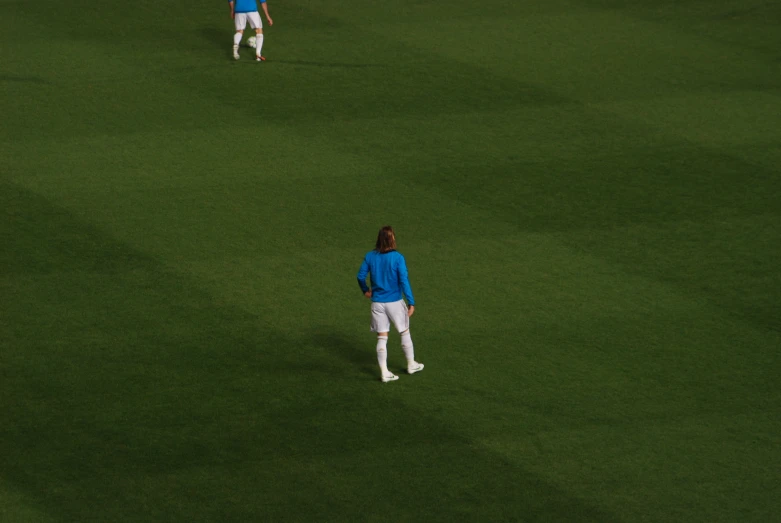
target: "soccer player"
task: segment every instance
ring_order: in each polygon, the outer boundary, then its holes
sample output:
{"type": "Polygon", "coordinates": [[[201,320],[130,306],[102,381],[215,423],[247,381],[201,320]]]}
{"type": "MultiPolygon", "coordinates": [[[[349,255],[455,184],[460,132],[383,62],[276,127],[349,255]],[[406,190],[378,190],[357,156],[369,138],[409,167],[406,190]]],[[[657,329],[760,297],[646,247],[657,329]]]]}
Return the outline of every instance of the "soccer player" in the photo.
{"type": "Polygon", "coordinates": [[[371,330],[377,333],[377,342],[376,349],[383,384],[399,378],[389,371],[387,365],[387,344],[391,321],[401,335],[401,346],[407,360],[407,370],[410,375],[423,370],[424,365],[415,361],[413,345],[409,330],[409,321],[415,310],[414,299],[408,277],[408,272],[404,256],[396,251],[395,235],[391,226],[386,226],[379,230],[375,249],[366,254],[357,276],[359,285],[365,296],[372,299],[371,314],[371,330]],[[367,275],[371,278],[371,289],[366,282],[367,275]],[[409,308],[402,298],[402,293],[409,304],[409,308]]]}
{"type": "MultiPolygon", "coordinates": [[[[248,22],[255,31],[256,35],[256,61],[265,61],[265,57],[262,56],[261,51],[263,43],[263,35],[262,22],[258,10],[256,0],[230,0],[231,18],[234,19],[236,32],[233,39],[233,58],[238,61],[239,57],[239,47],[244,30],[248,22]]],[[[269,26],[273,26],[273,21],[269,14],[266,0],[259,0],[262,7],[269,26]]]]}

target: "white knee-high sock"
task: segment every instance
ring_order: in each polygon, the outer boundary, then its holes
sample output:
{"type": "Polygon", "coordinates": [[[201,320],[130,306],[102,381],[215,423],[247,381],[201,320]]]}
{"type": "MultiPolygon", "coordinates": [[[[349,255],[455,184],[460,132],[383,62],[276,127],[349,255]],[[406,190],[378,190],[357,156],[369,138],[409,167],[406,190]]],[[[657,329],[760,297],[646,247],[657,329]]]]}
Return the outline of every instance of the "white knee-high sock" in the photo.
{"type": "Polygon", "coordinates": [[[387,366],[387,345],[388,337],[386,336],[382,337],[378,336],[376,349],[377,353],[378,361],[381,371],[383,375],[389,374],[387,366]]]}
{"type": "Polygon", "coordinates": [[[261,34],[256,35],[256,56],[261,56],[261,51],[263,43],[264,36],[261,32],[261,34]]]}
{"type": "Polygon", "coordinates": [[[243,33],[235,32],[233,40],[234,46],[239,46],[243,35],[241,34],[243,33]]]}
{"type": "Polygon", "coordinates": [[[414,362],[414,351],[413,344],[409,330],[408,330],[401,334],[401,343],[402,349],[407,359],[408,363],[414,362]]]}

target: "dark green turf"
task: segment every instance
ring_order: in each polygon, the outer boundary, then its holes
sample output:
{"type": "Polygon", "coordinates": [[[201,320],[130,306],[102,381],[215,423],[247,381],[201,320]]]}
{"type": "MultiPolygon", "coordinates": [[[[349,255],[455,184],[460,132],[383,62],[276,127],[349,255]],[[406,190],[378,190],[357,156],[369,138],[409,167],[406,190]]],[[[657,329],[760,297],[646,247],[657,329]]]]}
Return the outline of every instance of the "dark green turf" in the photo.
{"type": "MultiPolygon", "coordinates": [[[[0,270],[0,522],[102,521],[772,521],[781,507],[781,232],[781,10],[761,0],[454,2],[271,2],[275,25],[267,30],[264,64],[230,59],[231,25],[225,1],[182,6],[142,0],[129,4],[0,0],[0,206],[0,270]],[[386,222],[395,226],[419,303],[411,331],[425,372],[385,385],[379,383],[367,306],[354,280],[362,256],[386,222]]],[[[390,367],[401,372],[404,360],[394,333],[390,345],[390,367]]]]}

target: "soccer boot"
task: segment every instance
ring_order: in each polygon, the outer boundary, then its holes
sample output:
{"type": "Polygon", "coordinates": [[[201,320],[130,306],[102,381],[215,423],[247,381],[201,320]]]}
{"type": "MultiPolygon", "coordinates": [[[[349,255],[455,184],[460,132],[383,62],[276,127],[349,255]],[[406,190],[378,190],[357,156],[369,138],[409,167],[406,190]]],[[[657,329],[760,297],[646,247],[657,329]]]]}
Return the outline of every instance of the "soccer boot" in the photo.
{"type": "Polygon", "coordinates": [[[421,371],[424,369],[424,365],[420,363],[413,361],[408,363],[408,367],[407,368],[408,374],[413,374],[421,371]]]}
{"type": "Polygon", "coordinates": [[[381,379],[382,382],[385,383],[398,380],[399,378],[398,376],[391,373],[382,376],[381,379]]]}

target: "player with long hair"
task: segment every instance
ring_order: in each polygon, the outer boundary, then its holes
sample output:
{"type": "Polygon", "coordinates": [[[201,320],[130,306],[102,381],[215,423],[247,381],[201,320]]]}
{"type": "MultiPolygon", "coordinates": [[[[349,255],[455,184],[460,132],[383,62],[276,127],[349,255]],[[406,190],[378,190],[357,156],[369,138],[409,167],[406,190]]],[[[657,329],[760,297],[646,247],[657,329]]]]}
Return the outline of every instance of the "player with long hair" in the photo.
{"type": "Polygon", "coordinates": [[[357,275],[359,286],[366,297],[372,299],[371,314],[371,330],[377,333],[376,351],[381,373],[381,381],[385,383],[398,380],[398,376],[389,371],[387,364],[387,344],[391,323],[395,326],[401,337],[401,346],[407,360],[407,370],[410,375],[423,370],[424,365],[415,361],[413,344],[409,330],[410,318],[415,310],[415,302],[409,281],[407,268],[404,256],[396,250],[396,241],[394,231],[390,225],[380,228],[377,239],[375,249],[367,253],[357,275]],[[367,275],[370,279],[371,287],[366,283],[367,275]]]}

